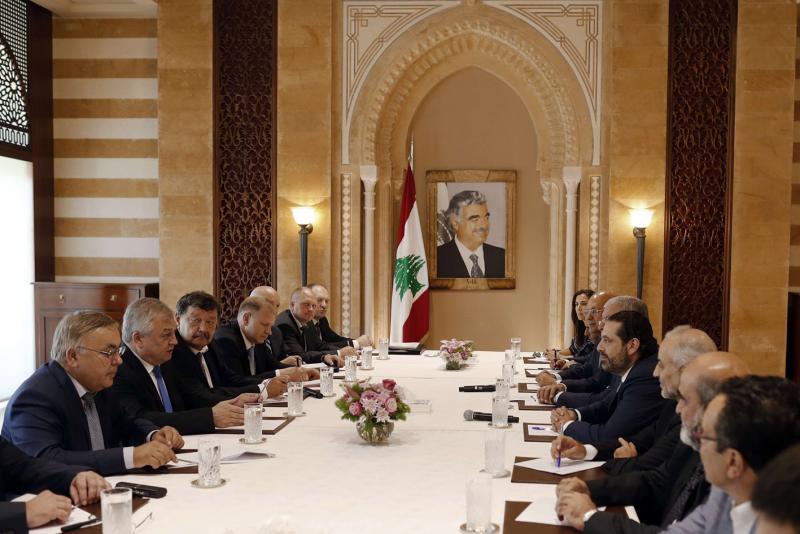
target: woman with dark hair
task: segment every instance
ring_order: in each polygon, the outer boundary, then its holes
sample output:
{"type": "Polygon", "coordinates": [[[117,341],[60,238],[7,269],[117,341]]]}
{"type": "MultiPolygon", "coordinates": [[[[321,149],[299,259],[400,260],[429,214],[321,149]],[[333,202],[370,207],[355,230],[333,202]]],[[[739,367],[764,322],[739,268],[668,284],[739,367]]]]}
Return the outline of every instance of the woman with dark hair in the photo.
{"type": "Polygon", "coordinates": [[[574,295],[572,299],[572,307],[571,314],[572,320],[575,330],[574,336],[569,347],[565,348],[560,351],[560,355],[576,355],[580,353],[588,341],[586,334],[586,327],[584,323],[584,309],[590,298],[594,295],[594,291],[590,289],[580,289],[574,295]]]}

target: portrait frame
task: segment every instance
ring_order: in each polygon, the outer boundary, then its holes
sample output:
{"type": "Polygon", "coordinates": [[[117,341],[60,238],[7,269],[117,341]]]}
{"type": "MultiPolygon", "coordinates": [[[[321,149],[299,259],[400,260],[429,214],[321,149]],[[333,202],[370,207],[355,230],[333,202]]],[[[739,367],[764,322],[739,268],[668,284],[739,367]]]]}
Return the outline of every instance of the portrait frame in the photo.
{"type": "MultiPolygon", "coordinates": [[[[430,170],[426,172],[428,233],[426,251],[428,259],[430,287],[436,289],[469,290],[515,289],[515,197],[517,174],[515,170],[430,170]],[[492,233],[500,224],[501,231],[496,233],[502,235],[504,242],[504,263],[501,276],[481,277],[461,277],[439,276],[440,270],[438,253],[440,245],[448,244],[447,238],[453,239],[453,231],[442,208],[459,191],[475,190],[486,194],[490,217],[492,213],[492,204],[502,199],[505,206],[495,207],[496,212],[505,213],[503,218],[492,217],[488,236],[484,244],[491,244],[493,239],[492,233]],[[440,198],[445,191],[449,195],[447,199],[440,198]]],[[[496,251],[500,246],[490,246],[496,251]]],[[[486,274],[490,275],[490,270],[487,266],[486,274]]],[[[455,244],[450,248],[455,252],[455,244]]]]}

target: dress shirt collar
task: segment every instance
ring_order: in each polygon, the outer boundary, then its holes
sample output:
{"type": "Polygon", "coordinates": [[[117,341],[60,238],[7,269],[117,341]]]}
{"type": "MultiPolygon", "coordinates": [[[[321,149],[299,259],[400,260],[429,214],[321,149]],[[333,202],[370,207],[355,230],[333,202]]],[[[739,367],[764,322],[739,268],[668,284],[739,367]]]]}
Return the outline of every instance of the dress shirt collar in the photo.
{"type": "Polygon", "coordinates": [[[298,319],[290,309],[290,314],[296,325],[297,325],[298,329],[302,331],[303,327],[305,323],[304,323],[298,319]]]}
{"type": "Polygon", "coordinates": [[[484,250],[482,244],[473,251],[470,250],[454,236],[454,241],[463,261],[467,268],[467,272],[471,273],[473,263],[469,256],[473,254],[478,255],[478,264],[485,277],[486,271],[484,257],[484,250]]]}
{"type": "Polygon", "coordinates": [[[79,398],[83,400],[83,397],[88,391],[83,385],[68,373],[67,374],[76,390],[79,398]]]}
{"type": "Polygon", "coordinates": [[[620,380],[620,384],[624,383],[625,381],[635,364],[632,366],[622,375],[620,380]]]}
{"type": "MultiPolygon", "coordinates": [[[[239,329],[245,344],[246,349],[249,351],[251,347],[255,346],[254,345],[248,338],[243,330],[242,330],[240,325],[239,324],[239,329]]],[[[238,321],[237,324],[238,326],[238,321]]]]}
{"type": "Polygon", "coordinates": [[[190,347],[190,349],[194,355],[205,354],[208,350],[208,345],[207,345],[202,348],[203,349],[197,350],[192,347],[190,347]]]}
{"type": "Polygon", "coordinates": [[[138,359],[145,369],[148,374],[152,374],[153,370],[155,366],[149,363],[139,356],[134,350],[129,348],[129,349],[134,356],[138,359]]]}
{"type": "Polygon", "coordinates": [[[752,531],[756,521],[756,515],[751,505],[751,501],[746,501],[732,507],[730,513],[733,529],[732,528],[733,534],[748,534],[752,531]]]}

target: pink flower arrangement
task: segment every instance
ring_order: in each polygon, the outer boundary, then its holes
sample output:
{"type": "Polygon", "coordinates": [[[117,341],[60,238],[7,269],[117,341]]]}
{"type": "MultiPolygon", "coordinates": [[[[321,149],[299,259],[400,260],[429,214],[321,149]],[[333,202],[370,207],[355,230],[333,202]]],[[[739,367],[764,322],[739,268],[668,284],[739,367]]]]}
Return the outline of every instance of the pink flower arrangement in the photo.
{"type": "Polygon", "coordinates": [[[389,379],[385,379],[380,383],[342,385],[345,392],[343,396],[336,400],[335,404],[343,413],[342,418],[357,422],[362,420],[368,433],[376,425],[396,420],[406,420],[406,414],[410,412],[409,406],[403,402],[400,391],[396,387],[396,381],[389,379]]]}
{"type": "Polygon", "coordinates": [[[449,340],[442,340],[439,352],[440,357],[444,360],[446,369],[451,370],[455,370],[459,369],[466,364],[467,360],[471,357],[474,349],[474,345],[472,341],[468,340],[458,340],[453,338],[449,340]]]}

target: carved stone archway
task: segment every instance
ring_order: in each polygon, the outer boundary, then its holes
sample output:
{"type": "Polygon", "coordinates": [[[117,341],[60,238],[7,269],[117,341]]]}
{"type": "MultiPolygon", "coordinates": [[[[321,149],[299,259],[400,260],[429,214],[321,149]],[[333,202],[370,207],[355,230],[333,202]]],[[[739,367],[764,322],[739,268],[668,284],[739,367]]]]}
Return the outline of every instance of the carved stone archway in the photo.
{"type": "MultiPolygon", "coordinates": [[[[550,284],[550,338],[558,337],[563,307],[560,289],[564,286],[561,271],[565,247],[562,235],[563,191],[562,179],[565,168],[589,166],[592,160],[591,118],[585,105],[579,84],[564,60],[544,37],[516,18],[483,5],[463,5],[432,16],[410,28],[390,46],[369,73],[354,109],[351,134],[349,140],[351,163],[377,166],[376,210],[381,213],[394,214],[394,206],[400,195],[409,131],[416,110],[430,91],[441,81],[459,70],[469,67],[479,67],[501,79],[519,95],[529,114],[536,131],[539,155],[538,168],[545,199],[551,207],[550,284]]],[[[388,333],[393,244],[392,215],[378,217],[374,237],[377,245],[372,265],[376,272],[374,288],[365,287],[365,300],[374,299],[373,323],[366,325],[368,331],[380,336],[388,333]]]]}

